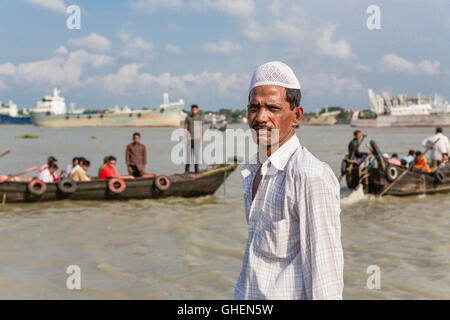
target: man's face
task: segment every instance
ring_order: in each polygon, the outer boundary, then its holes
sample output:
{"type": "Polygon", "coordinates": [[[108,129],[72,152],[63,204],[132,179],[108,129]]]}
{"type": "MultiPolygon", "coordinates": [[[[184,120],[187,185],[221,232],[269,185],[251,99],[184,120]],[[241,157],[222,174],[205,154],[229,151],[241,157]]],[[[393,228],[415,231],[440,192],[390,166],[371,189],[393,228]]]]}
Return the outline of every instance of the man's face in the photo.
{"type": "Polygon", "coordinates": [[[257,144],[271,145],[282,144],[294,133],[294,126],[298,124],[302,117],[303,111],[303,107],[298,107],[291,111],[290,103],[286,101],[286,89],[280,86],[272,85],[264,85],[253,88],[250,94],[250,101],[248,107],[248,112],[249,126],[257,132],[257,144]],[[270,131],[278,130],[278,141],[275,141],[277,136],[270,131]],[[274,141],[271,140],[273,135],[274,141]]]}
{"type": "Polygon", "coordinates": [[[57,170],[57,168],[49,168],[49,172],[52,174],[56,172],[57,170]]]}
{"type": "Polygon", "coordinates": [[[74,159],[76,160],[73,160],[73,166],[75,166],[79,164],[79,163],[78,159],[74,159]]]}
{"type": "Polygon", "coordinates": [[[116,160],[110,160],[109,163],[110,167],[114,167],[116,164],[116,160]]]}
{"type": "Polygon", "coordinates": [[[140,143],[140,136],[136,135],[133,137],[133,141],[136,143],[140,143]]]}
{"type": "Polygon", "coordinates": [[[192,115],[193,116],[195,117],[198,113],[198,109],[197,108],[193,108],[191,109],[192,115]]]}
{"type": "Polygon", "coordinates": [[[361,131],[360,133],[359,131],[356,135],[356,139],[359,140],[361,139],[362,135],[361,131]]]}
{"type": "Polygon", "coordinates": [[[86,165],[84,164],[83,163],[82,167],[85,172],[87,172],[87,171],[89,168],[90,167],[86,165]]]}

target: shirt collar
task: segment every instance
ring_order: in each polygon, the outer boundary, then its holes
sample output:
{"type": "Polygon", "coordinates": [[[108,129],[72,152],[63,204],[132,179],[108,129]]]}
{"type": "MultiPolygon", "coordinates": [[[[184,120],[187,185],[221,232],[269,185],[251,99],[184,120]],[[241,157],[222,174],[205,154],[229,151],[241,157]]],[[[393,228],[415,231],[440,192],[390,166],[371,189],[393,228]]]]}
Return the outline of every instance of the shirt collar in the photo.
{"type": "Polygon", "coordinates": [[[283,171],[288,161],[294,152],[300,147],[300,143],[298,138],[295,134],[279,148],[268,158],[268,161],[277,169],[281,171],[283,171]]]}
{"type": "MultiPolygon", "coordinates": [[[[297,136],[295,134],[272,154],[263,165],[263,167],[267,167],[269,161],[277,170],[283,171],[288,161],[292,155],[301,145],[297,136]]],[[[251,175],[254,170],[255,172],[260,165],[261,165],[259,161],[258,152],[250,158],[248,163],[241,171],[241,175],[245,178],[251,175]]],[[[268,169],[264,168],[264,172],[268,169]]]]}

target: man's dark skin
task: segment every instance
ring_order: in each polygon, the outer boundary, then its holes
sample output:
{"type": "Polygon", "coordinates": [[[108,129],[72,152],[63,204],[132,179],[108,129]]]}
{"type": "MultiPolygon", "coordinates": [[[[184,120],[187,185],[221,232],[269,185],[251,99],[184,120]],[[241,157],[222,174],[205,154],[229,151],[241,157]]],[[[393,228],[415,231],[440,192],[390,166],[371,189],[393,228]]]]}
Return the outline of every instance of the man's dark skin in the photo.
{"type": "MultiPolygon", "coordinates": [[[[286,99],[286,90],[284,87],[273,85],[256,86],[250,93],[250,101],[248,105],[248,112],[249,126],[257,132],[257,142],[259,146],[261,143],[267,146],[267,155],[269,158],[272,152],[272,147],[279,148],[295,134],[295,128],[301,121],[303,113],[303,109],[300,105],[291,110],[290,104],[286,99]],[[279,144],[271,141],[271,130],[278,129],[279,144]]],[[[259,168],[253,181],[252,188],[252,199],[254,199],[262,176],[259,168]]]]}

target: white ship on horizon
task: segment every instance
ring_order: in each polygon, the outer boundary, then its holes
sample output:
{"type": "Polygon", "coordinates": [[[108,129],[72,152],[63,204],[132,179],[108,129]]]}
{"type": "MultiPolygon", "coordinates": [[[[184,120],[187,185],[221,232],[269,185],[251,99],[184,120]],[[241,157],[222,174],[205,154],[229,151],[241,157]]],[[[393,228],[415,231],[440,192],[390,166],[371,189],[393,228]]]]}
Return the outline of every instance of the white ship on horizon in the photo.
{"type": "Polygon", "coordinates": [[[415,97],[410,97],[405,94],[401,94],[397,96],[390,96],[386,91],[380,95],[376,94],[369,88],[368,93],[371,108],[370,109],[371,113],[359,111],[354,113],[351,121],[351,125],[357,127],[425,127],[450,126],[450,106],[448,102],[445,98],[435,94],[433,99],[424,97],[420,94],[415,97]]]}

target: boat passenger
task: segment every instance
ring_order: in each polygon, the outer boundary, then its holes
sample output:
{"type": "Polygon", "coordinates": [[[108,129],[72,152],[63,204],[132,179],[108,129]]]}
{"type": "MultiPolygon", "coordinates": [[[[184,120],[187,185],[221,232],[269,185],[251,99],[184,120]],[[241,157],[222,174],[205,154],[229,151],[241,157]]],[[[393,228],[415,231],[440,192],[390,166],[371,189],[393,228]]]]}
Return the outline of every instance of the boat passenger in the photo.
{"type": "Polygon", "coordinates": [[[448,138],[443,133],[443,129],[439,127],[435,130],[435,135],[427,138],[422,141],[422,146],[427,147],[435,143],[432,148],[431,151],[432,168],[437,168],[440,163],[441,163],[442,159],[442,154],[447,153],[445,154],[450,154],[450,143],[448,138]]]}
{"type": "Polygon", "coordinates": [[[89,168],[90,164],[90,161],[86,159],[84,159],[77,167],[77,169],[72,175],[73,182],[74,181],[78,182],[83,181],[90,181],[90,179],[87,175],[86,173],[89,168]]]}
{"type": "Polygon", "coordinates": [[[115,167],[117,160],[114,156],[110,156],[107,162],[101,170],[99,175],[99,179],[104,180],[110,179],[116,177],[118,177],[118,175],[115,167]]]}
{"type": "Polygon", "coordinates": [[[387,161],[390,163],[397,166],[401,166],[402,165],[398,158],[398,154],[394,153],[390,159],[387,161]]]}
{"type": "Polygon", "coordinates": [[[427,161],[425,157],[423,156],[421,151],[417,151],[416,154],[416,163],[414,167],[415,169],[425,171],[429,173],[431,172],[431,170],[429,166],[427,165],[427,161]]]}
{"type": "Polygon", "coordinates": [[[44,182],[47,183],[51,183],[59,181],[59,179],[56,174],[57,169],[58,171],[58,166],[56,162],[51,162],[48,166],[48,168],[44,169],[39,175],[39,179],[44,182]]]}
{"type": "Polygon", "coordinates": [[[408,155],[405,156],[401,158],[401,160],[405,160],[407,163],[407,167],[409,167],[414,160],[415,158],[415,151],[413,150],[409,150],[408,155]]]}
{"type": "Polygon", "coordinates": [[[74,157],[71,164],[67,165],[65,172],[62,175],[61,173],[61,178],[70,178],[72,174],[72,170],[79,164],[79,157],[74,157]]]}
{"type": "Polygon", "coordinates": [[[142,177],[145,172],[145,168],[147,161],[147,153],[145,145],[141,143],[141,134],[137,132],[132,135],[133,142],[127,145],[126,150],[126,162],[129,174],[135,177],[142,177]]]}
{"type": "Polygon", "coordinates": [[[38,177],[41,173],[42,172],[48,168],[49,168],[49,164],[52,163],[52,162],[57,164],[57,159],[53,156],[49,156],[46,164],[42,165],[39,171],[38,172],[38,177]]]}
{"type": "Polygon", "coordinates": [[[404,168],[408,168],[408,163],[406,159],[402,158],[400,162],[401,162],[401,167],[404,168]]]}
{"type": "Polygon", "coordinates": [[[440,165],[439,164],[439,169],[443,169],[445,167],[450,165],[449,158],[448,154],[444,153],[442,155],[442,161],[440,165]]]}
{"type": "Polygon", "coordinates": [[[100,173],[103,168],[108,161],[108,160],[110,156],[106,156],[105,155],[104,160],[101,166],[99,167],[98,172],[98,176],[100,176],[100,173]]]}

